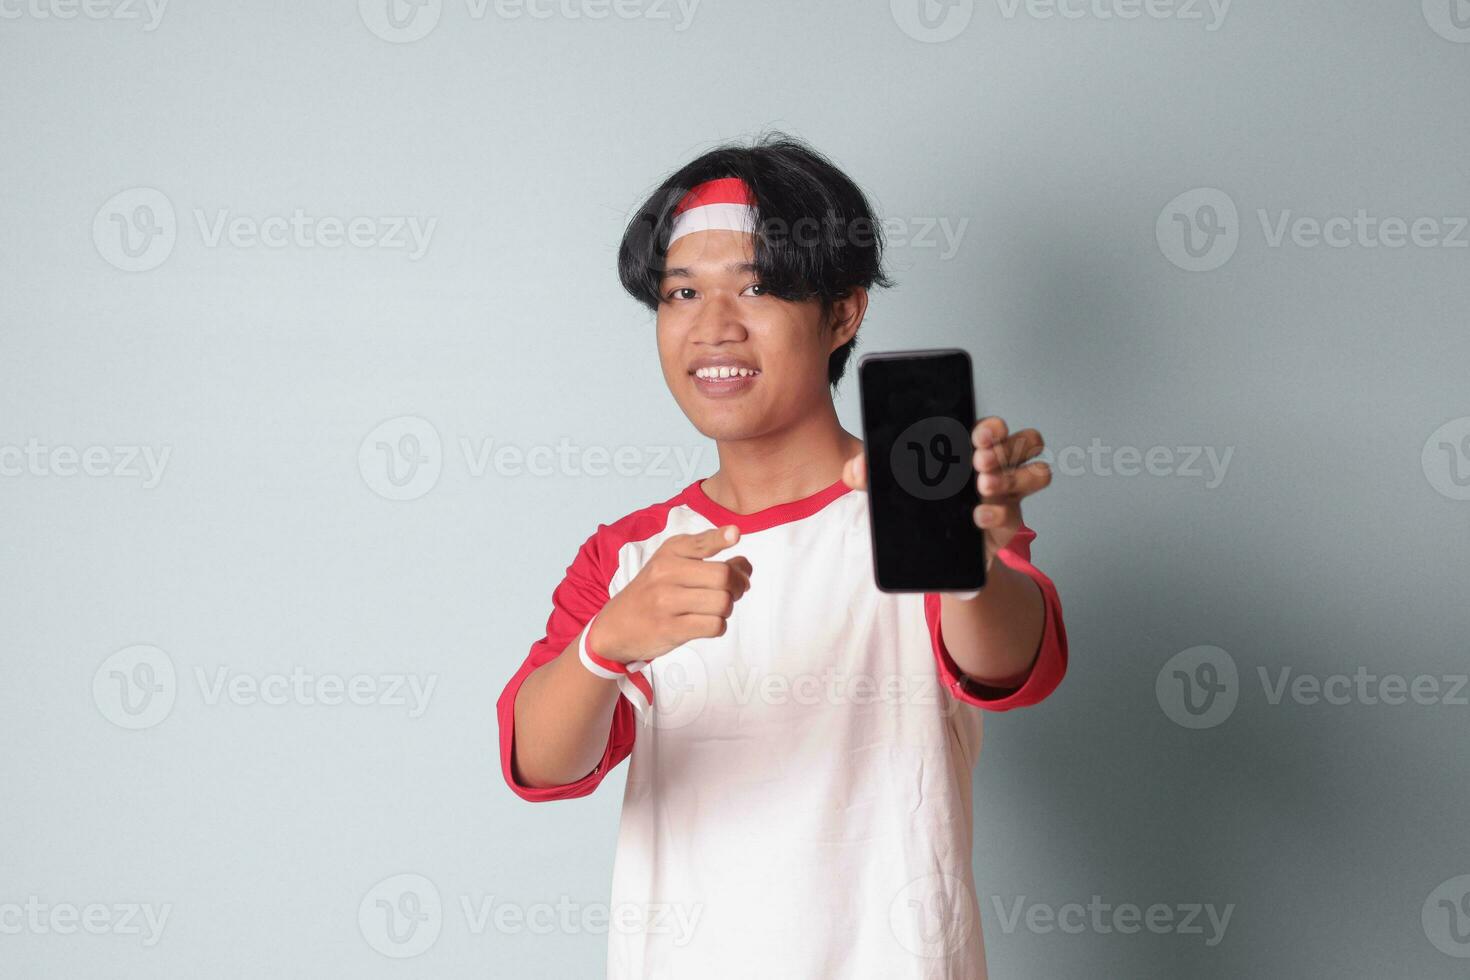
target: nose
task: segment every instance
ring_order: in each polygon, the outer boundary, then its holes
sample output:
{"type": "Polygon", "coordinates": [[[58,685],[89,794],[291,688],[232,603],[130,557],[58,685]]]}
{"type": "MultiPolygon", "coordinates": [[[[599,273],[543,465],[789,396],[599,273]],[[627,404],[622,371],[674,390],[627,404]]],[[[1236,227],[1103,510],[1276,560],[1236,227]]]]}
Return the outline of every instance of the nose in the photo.
{"type": "Polygon", "coordinates": [[[746,339],[747,333],[742,321],[740,307],[735,297],[721,293],[713,293],[701,304],[690,336],[692,341],[698,344],[718,345],[724,343],[736,342],[746,339]]]}

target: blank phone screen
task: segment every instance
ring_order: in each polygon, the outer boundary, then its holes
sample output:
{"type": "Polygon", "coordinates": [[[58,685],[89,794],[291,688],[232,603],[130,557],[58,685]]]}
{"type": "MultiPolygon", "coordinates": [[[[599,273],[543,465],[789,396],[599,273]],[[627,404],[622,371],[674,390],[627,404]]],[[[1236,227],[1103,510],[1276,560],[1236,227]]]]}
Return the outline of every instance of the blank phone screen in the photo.
{"type": "Polygon", "coordinates": [[[876,584],[882,591],[913,592],[974,590],[984,585],[984,534],[974,523],[973,510],[979,503],[971,437],[975,415],[970,359],[962,350],[867,355],[859,365],[860,395],[868,473],[869,501],[876,584]]]}

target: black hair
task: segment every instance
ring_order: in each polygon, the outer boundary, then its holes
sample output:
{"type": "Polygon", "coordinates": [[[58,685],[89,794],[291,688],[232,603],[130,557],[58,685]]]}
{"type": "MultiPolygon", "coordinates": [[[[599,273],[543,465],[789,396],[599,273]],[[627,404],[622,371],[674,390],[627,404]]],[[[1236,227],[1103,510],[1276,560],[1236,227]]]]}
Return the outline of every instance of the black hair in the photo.
{"type": "MultiPolygon", "coordinates": [[[[727,144],[703,154],[668,177],[649,197],[631,218],[618,251],[619,276],[626,291],[652,311],[661,303],[661,282],[674,209],[690,189],[709,180],[732,177],[744,180],[754,198],[756,214],[754,264],[764,287],[772,294],[787,301],[820,300],[825,316],[834,300],[848,295],[853,288],[893,285],[882,267],[883,235],[860,188],[823,155],[801,141],[781,133],[769,133],[749,145],[727,144]]],[[[828,366],[829,384],[835,386],[843,375],[857,337],[831,353],[828,366]]]]}

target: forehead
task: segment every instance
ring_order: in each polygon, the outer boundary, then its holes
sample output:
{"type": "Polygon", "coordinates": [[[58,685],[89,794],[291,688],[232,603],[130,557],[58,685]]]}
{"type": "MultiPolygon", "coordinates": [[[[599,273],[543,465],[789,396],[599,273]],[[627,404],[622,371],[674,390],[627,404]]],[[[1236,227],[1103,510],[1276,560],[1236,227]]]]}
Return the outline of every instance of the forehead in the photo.
{"type": "Polygon", "coordinates": [[[709,275],[724,272],[740,272],[754,262],[754,237],[751,233],[726,230],[705,230],[680,237],[669,249],[665,261],[666,277],[676,270],[687,270],[690,274],[709,275]]]}

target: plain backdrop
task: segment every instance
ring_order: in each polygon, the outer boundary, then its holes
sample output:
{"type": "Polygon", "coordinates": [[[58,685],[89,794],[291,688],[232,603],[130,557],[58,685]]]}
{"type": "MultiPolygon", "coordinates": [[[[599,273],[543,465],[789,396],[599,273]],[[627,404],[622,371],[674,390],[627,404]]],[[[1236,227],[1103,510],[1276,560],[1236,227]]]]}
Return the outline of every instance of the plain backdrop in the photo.
{"type": "MultiPolygon", "coordinates": [[[[595,525],[670,496],[718,463],[662,386],[649,314],[620,292],[613,261],[626,215],[665,174],[716,143],[778,128],[811,141],[861,183],[888,224],[896,288],[874,296],[859,351],[960,345],[973,354],[980,410],[1044,432],[1059,468],[1054,485],[1026,507],[1038,565],[1059,584],[1072,648],[1070,676],[1043,706],[990,718],[975,787],[975,871],[994,978],[1458,977],[1470,953],[1466,668],[1470,503],[1470,193],[1470,10],[1463,1],[1298,3],[1095,0],[818,3],[559,0],[544,7],[449,0],[279,3],[3,0],[0,24],[0,973],[8,977],[599,977],[623,769],[584,800],[533,807],[507,791],[497,762],[494,700],[545,624],[552,588],[595,525]],[[1116,929],[1118,908],[1155,906],[1160,928],[1116,929]],[[129,904],[168,914],[153,936],[129,904]]],[[[838,389],[843,422],[859,426],[852,378],[838,389]]]]}

